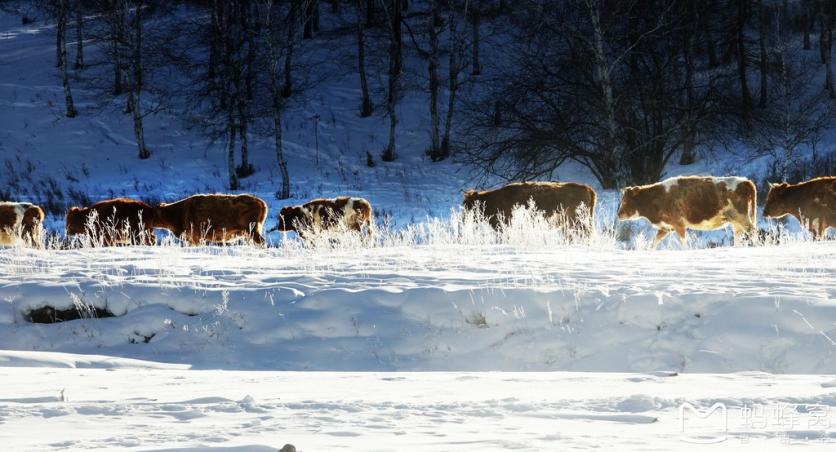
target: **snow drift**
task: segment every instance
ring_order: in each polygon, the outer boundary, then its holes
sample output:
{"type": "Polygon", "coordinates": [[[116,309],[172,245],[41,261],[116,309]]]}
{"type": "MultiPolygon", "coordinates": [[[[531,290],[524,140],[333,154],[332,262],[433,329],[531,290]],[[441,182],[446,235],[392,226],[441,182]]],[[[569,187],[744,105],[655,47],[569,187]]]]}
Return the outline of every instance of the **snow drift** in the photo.
{"type": "Polygon", "coordinates": [[[650,251],[574,245],[546,246],[434,243],[421,245],[323,249],[285,246],[263,250],[241,247],[180,248],[175,246],[64,250],[0,249],[0,349],[70,352],[189,364],[199,368],[314,370],[480,370],[679,371],[704,372],[763,371],[787,373],[836,373],[836,243],[797,242],[776,246],[650,251]],[[26,313],[45,306],[63,310],[76,306],[105,309],[116,317],[83,319],[48,325],[27,323],[26,313]]]}

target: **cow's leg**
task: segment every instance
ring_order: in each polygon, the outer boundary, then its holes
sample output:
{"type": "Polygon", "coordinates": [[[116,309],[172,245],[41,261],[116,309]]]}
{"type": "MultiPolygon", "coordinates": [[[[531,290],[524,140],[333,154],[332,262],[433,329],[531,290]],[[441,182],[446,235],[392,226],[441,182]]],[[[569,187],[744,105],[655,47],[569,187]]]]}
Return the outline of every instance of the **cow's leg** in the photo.
{"type": "Polygon", "coordinates": [[[813,240],[819,240],[823,238],[824,234],[824,228],[822,228],[822,219],[818,218],[808,219],[808,228],[811,233],[813,240]]]}
{"type": "Polygon", "coordinates": [[[683,225],[676,225],[675,224],[674,229],[680,240],[682,250],[683,249],[687,248],[687,231],[685,226],[683,225]]]}
{"type": "Polygon", "coordinates": [[[141,244],[148,246],[154,246],[156,243],[156,237],[153,229],[148,229],[143,232],[141,239],[141,244]]]}
{"type": "Polygon", "coordinates": [[[266,243],[265,239],[261,233],[257,230],[253,229],[250,235],[250,239],[251,243],[259,247],[265,247],[266,243]]]}
{"type": "Polygon", "coordinates": [[[656,249],[663,239],[670,233],[669,229],[663,227],[663,228],[658,229],[657,233],[653,241],[651,249],[656,249]]]}

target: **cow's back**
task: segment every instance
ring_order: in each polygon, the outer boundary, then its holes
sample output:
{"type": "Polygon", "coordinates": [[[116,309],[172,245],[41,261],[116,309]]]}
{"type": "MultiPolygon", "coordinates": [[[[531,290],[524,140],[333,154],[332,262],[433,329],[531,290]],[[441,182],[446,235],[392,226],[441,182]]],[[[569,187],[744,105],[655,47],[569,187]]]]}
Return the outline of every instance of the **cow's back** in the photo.
{"type": "MultiPolygon", "coordinates": [[[[471,202],[478,202],[483,205],[485,216],[494,222],[498,216],[509,219],[515,206],[528,206],[531,201],[539,211],[543,211],[548,217],[560,212],[564,212],[571,217],[575,215],[579,206],[583,203],[591,212],[594,208],[596,197],[594,190],[584,184],[545,182],[525,182],[523,183],[512,183],[498,189],[466,195],[471,202]]],[[[470,203],[466,201],[465,205],[466,209],[470,203]]]]}

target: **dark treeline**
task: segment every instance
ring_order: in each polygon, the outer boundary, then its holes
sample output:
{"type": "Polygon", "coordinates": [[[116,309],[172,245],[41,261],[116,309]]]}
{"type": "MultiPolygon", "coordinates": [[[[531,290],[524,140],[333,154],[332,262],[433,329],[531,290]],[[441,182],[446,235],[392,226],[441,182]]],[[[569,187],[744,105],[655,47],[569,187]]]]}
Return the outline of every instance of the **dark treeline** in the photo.
{"type": "Polygon", "coordinates": [[[434,162],[452,157],[470,164],[478,174],[512,180],[548,178],[564,163],[575,162],[587,168],[604,188],[656,182],[670,162],[688,165],[713,152],[772,156],[772,179],[789,179],[794,168],[818,149],[820,140],[832,128],[836,107],[832,62],[832,34],[836,0],[409,0],[214,0],[167,2],[156,0],[41,0],[38,9],[56,21],[56,62],[64,86],[67,117],[79,114],[72,102],[72,82],[100,89],[104,100],[132,116],[139,159],[148,158],[154,151],[145,146],[143,119],[163,109],[175,110],[210,137],[225,144],[230,189],[239,188],[240,180],[258,171],[249,160],[250,143],[254,135],[272,139],[282,181],[275,194],[282,199],[291,196],[282,124],[294,105],[299,105],[311,88],[334,76],[357,85],[357,116],[379,115],[387,119],[386,146],[367,156],[369,165],[398,159],[399,106],[406,94],[426,96],[428,123],[426,156],[434,162]],[[83,50],[92,43],[99,51],[83,50]]]}

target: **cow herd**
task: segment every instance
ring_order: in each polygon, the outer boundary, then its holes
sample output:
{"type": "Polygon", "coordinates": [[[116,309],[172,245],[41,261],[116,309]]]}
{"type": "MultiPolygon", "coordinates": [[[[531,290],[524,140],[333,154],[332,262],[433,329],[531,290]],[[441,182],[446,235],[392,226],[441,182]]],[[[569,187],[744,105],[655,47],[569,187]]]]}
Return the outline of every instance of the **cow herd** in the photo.
{"type": "MultiPolygon", "coordinates": [[[[85,236],[101,246],[134,245],[154,245],[156,228],[165,229],[187,244],[220,243],[242,240],[257,246],[265,246],[264,227],[269,209],[264,201],[252,195],[199,194],[171,203],[149,204],[141,201],[123,198],[102,201],[83,208],[73,207],[67,212],[65,230],[67,236],[85,236]]],[[[756,230],[757,193],[754,182],[740,177],[683,176],[648,185],[623,189],[617,215],[619,220],[647,218],[657,230],[653,247],[673,231],[684,241],[687,229],[712,230],[730,225],[736,241],[750,237],[756,230]]],[[[593,214],[597,196],[592,188],[585,184],[550,182],[521,182],[509,184],[494,190],[465,192],[463,206],[465,211],[478,211],[492,227],[499,229],[510,220],[514,207],[532,205],[556,226],[586,236],[594,231],[593,214]]],[[[281,208],[274,231],[295,231],[304,240],[329,230],[340,229],[354,232],[371,240],[374,226],[371,203],[361,198],[339,197],[330,199],[315,199],[304,204],[281,208]]],[[[796,184],[771,184],[763,212],[764,217],[793,216],[805,225],[816,239],[824,237],[827,229],[836,226],[836,176],[816,178],[796,184]]],[[[8,246],[20,241],[29,246],[40,246],[45,214],[39,206],[21,202],[0,202],[0,246],[8,246]]]]}

